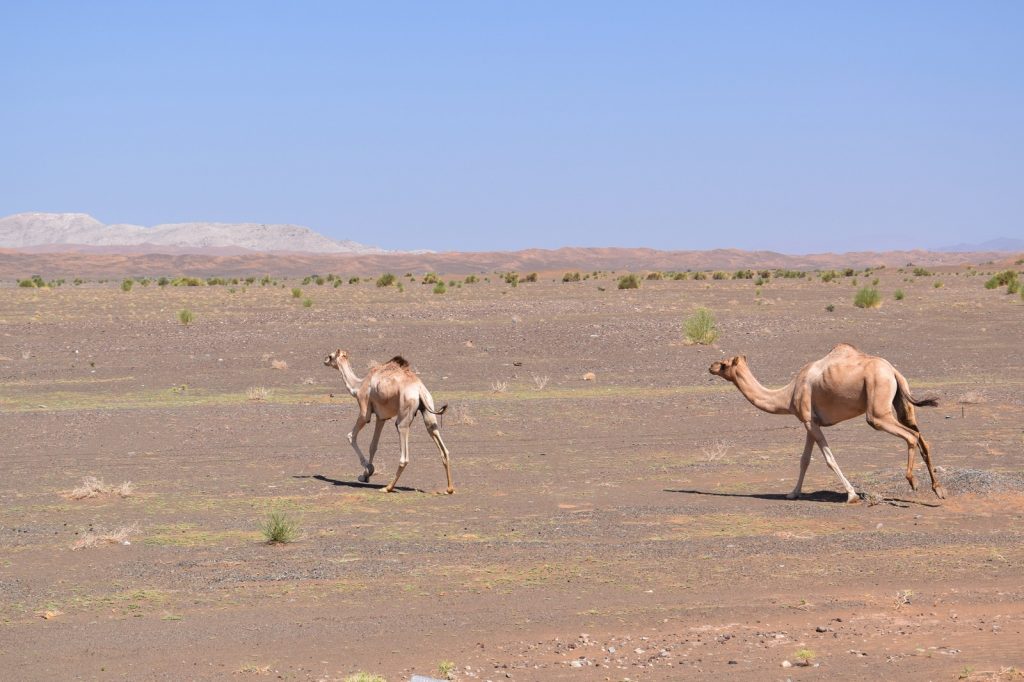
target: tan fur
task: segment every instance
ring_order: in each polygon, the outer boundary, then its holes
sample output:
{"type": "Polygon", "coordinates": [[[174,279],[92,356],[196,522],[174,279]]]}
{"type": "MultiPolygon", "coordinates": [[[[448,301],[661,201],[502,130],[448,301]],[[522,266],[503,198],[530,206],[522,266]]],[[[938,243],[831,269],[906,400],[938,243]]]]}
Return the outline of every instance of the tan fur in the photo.
{"type": "Polygon", "coordinates": [[[449,452],[441,438],[436,415],[443,414],[447,405],[435,411],[432,396],[404,359],[400,355],[383,364],[373,366],[364,379],[358,378],[352,369],[347,353],[339,349],[325,358],[324,365],[340,370],[349,393],[358,400],[359,414],[354,427],[348,438],[364,469],[358,479],[366,483],[374,472],[373,462],[383,425],[387,420],[395,418],[401,446],[400,461],[393,481],[384,488],[383,492],[392,492],[408,462],[409,452],[409,429],[417,412],[422,412],[425,426],[441,455],[447,478],[447,494],[454,493],[450,469],[449,452]],[[359,432],[369,422],[372,415],[376,416],[374,433],[371,440],[368,458],[364,457],[357,440],[359,432]]]}
{"type": "Polygon", "coordinates": [[[807,431],[797,485],[788,496],[792,500],[799,496],[814,444],[819,445],[828,465],[844,485],[851,503],[860,501],[855,490],[840,470],[821,429],[864,414],[872,428],[890,433],[905,440],[908,447],[907,481],[916,490],[913,472],[915,450],[919,450],[927,466],[935,495],[945,498],[944,489],[936,478],[928,445],[917,427],[914,405],[935,405],[935,400],[915,400],[904,377],[886,359],[868,355],[847,344],[838,344],[823,358],[805,365],[791,382],[781,389],[767,389],[758,382],[749,369],[744,355],[711,364],[709,372],[732,382],[755,407],[773,414],[793,414],[803,423],[807,431]]]}

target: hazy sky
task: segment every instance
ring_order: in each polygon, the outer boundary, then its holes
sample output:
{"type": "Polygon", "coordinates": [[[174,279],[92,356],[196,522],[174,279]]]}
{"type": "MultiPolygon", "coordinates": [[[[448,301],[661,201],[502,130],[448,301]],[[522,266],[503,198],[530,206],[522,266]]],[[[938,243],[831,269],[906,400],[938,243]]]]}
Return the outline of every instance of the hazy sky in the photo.
{"type": "Polygon", "coordinates": [[[107,223],[153,224],[194,220],[288,222],[306,225],[331,236],[394,248],[481,250],[563,246],[738,247],[800,252],[932,246],[1024,234],[1024,2],[820,2],[363,2],[76,2],[0,2],[0,215],[30,210],[87,212],[107,223]]]}

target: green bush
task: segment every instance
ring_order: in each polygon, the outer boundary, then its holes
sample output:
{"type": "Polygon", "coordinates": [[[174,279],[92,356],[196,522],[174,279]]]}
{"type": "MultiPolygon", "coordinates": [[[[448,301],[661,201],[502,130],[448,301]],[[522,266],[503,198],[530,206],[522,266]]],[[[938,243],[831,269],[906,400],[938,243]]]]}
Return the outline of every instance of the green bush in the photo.
{"type": "Polygon", "coordinates": [[[24,288],[36,288],[36,284],[30,279],[23,279],[18,281],[18,286],[24,288]]]}
{"type": "Polygon", "coordinates": [[[446,285],[442,282],[438,282],[433,289],[433,294],[444,294],[446,291],[446,285]]]}
{"type": "Polygon", "coordinates": [[[904,292],[901,290],[896,290],[894,293],[894,297],[896,301],[904,300],[905,296],[904,292]]]}
{"type": "Polygon", "coordinates": [[[915,267],[912,273],[915,277],[932,276],[934,273],[922,267],[915,267]]]}
{"type": "Polygon", "coordinates": [[[178,314],[178,319],[182,325],[187,326],[191,324],[194,318],[193,314],[190,310],[186,309],[181,309],[178,314]]]}
{"type": "Polygon", "coordinates": [[[851,268],[846,268],[844,271],[843,275],[847,277],[851,277],[855,275],[856,273],[855,269],[851,268]]]}
{"type": "Polygon", "coordinates": [[[707,280],[708,278],[707,274],[704,272],[700,271],[693,273],[693,279],[696,280],[707,280]]]}
{"type": "Polygon", "coordinates": [[[835,308],[834,304],[827,304],[825,308],[827,312],[834,312],[835,308]]]}
{"type": "Polygon", "coordinates": [[[310,298],[305,298],[302,303],[303,307],[310,308],[313,304],[313,300],[310,298]]]}
{"type": "Polygon", "coordinates": [[[503,276],[505,282],[514,288],[518,286],[519,280],[519,274],[516,272],[508,272],[503,276]]]}
{"type": "Polygon", "coordinates": [[[655,271],[649,273],[646,277],[647,280],[655,281],[663,279],[663,275],[660,271],[655,271]]]}
{"type": "Polygon", "coordinates": [[[688,342],[694,344],[708,345],[714,342],[719,336],[714,316],[710,310],[704,307],[700,307],[685,321],[684,326],[685,337],[688,342]]]}
{"type": "Polygon", "coordinates": [[[743,269],[735,272],[732,279],[753,279],[755,274],[752,270],[747,269],[743,269]]]}
{"type": "Polygon", "coordinates": [[[687,280],[688,278],[688,273],[684,272],[678,272],[673,275],[673,280],[687,280]]]}
{"type": "Polygon", "coordinates": [[[985,289],[994,289],[1003,286],[1008,286],[1018,282],[1018,273],[1014,270],[1007,270],[996,274],[985,283],[985,289]]]}
{"type": "Polygon", "coordinates": [[[355,276],[348,278],[348,284],[353,285],[358,285],[360,281],[360,277],[356,276],[355,276]]]}
{"type": "Polygon", "coordinates": [[[524,282],[529,283],[536,283],[538,280],[538,273],[534,272],[527,275],[523,280],[524,282]]]}
{"type": "Polygon", "coordinates": [[[712,280],[725,280],[730,279],[730,276],[727,272],[717,271],[712,274],[712,280]]]}
{"type": "Polygon", "coordinates": [[[878,290],[872,287],[865,287],[857,291],[854,300],[854,305],[859,308],[876,308],[881,306],[882,300],[878,290]]]}
{"type": "Polygon", "coordinates": [[[301,289],[296,287],[297,288],[292,288],[291,293],[293,298],[300,298],[302,294],[302,290],[301,289]]]}
{"type": "Polygon", "coordinates": [[[464,283],[467,284],[471,284],[476,283],[479,281],[476,275],[470,274],[464,278],[464,283]]]}
{"type": "Polygon", "coordinates": [[[264,522],[261,527],[261,531],[268,544],[283,543],[289,543],[295,541],[298,536],[298,526],[296,522],[288,518],[284,513],[278,512],[272,512],[264,522]]]}
{"type": "Polygon", "coordinates": [[[568,272],[563,275],[562,280],[563,283],[568,282],[577,282],[581,281],[581,274],[578,272],[568,272]]]}
{"type": "Polygon", "coordinates": [[[130,292],[134,284],[133,280],[129,279],[125,279],[121,284],[121,290],[125,292],[130,292]]]}
{"type": "Polygon", "coordinates": [[[391,273],[383,273],[376,281],[376,287],[384,287],[391,286],[395,283],[397,278],[391,273]]]}
{"type": "Polygon", "coordinates": [[[836,279],[841,275],[835,270],[828,270],[830,271],[825,271],[820,274],[821,280],[824,282],[830,282],[836,279]]]}
{"type": "Polygon", "coordinates": [[[620,277],[618,281],[618,289],[640,289],[640,278],[635,274],[628,274],[620,277]]]}
{"type": "Polygon", "coordinates": [[[436,274],[437,273],[429,272],[424,275],[422,282],[424,284],[435,284],[440,281],[440,280],[436,274]]]}

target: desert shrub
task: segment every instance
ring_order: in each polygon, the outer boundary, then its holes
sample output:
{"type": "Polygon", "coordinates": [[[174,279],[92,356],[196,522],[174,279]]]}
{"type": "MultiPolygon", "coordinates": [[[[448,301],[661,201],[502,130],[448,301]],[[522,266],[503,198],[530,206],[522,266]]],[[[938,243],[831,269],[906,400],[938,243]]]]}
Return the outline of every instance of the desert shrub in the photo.
{"type": "Polygon", "coordinates": [[[24,288],[35,288],[36,284],[30,279],[23,279],[18,281],[18,286],[24,288]]]}
{"type": "Polygon", "coordinates": [[[272,283],[273,282],[272,278],[268,275],[265,275],[264,277],[260,279],[260,282],[261,286],[266,286],[272,283]]]}
{"type": "Polygon", "coordinates": [[[663,279],[663,273],[656,271],[649,273],[646,277],[647,281],[648,280],[654,281],[663,279]]]}
{"type": "Polygon", "coordinates": [[[179,321],[182,325],[187,326],[191,324],[194,318],[194,316],[192,312],[186,308],[179,311],[178,316],[179,321]]]}
{"type": "Polygon", "coordinates": [[[383,273],[376,281],[376,287],[383,287],[392,286],[396,281],[396,277],[391,273],[383,273]]]}
{"type": "Polygon", "coordinates": [[[283,543],[289,543],[295,541],[298,536],[298,527],[297,523],[282,512],[272,512],[264,522],[261,527],[261,531],[268,544],[283,543]]]}
{"type": "Polygon", "coordinates": [[[688,278],[688,273],[684,272],[678,272],[673,275],[673,280],[687,280],[688,278]]]}
{"type": "Polygon", "coordinates": [[[830,282],[836,279],[841,275],[835,270],[830,270],[828,271],[824,271],[820,273],[820,277],[823,282],[830,282]]]}
{"type": "Polygon", "coordinates": [[[218,277],[209,277],[206,281],[208,286],[224,286],[228,284],[228,280],[224,278],[218,277]]]}
{"type": "Polygon", "coordinates": [[[444,282],[438,282],[432,290],[434,294],[443,294],[447,291],[444,282]]]}
{"type": "Polygon", "coordinates": [[[777,269],[774,274],[777,277],[787,279],[792,279],[805,278],[807,273],[803,271],[784,269],[777,269]]]}
{"type": "Polygon", "coordinates": [[[161,287],[166,287],[172,282],[165,276],[161,276],[157,281],[157,285],[161,287]]]}
{"type": "Polygon", "coordinates": [[[943,282],[939,281],[935,281],[933,285],[934,288],[940,288],[943,286],[943,282]]]}
{"type": "Polygon", "coordinates": [[[843,276],[850,277],[854,276],[856,273],[855,269],[851,268],[846,268],[843,273],[843,276]]]}
{"type": "Polygon", "coordinates": [[[640,278],[635,274],[627,274],[619,278],[618,283],[618,289],[640,289],[640,278]]]}
{"type": "Polygon", "coordinates": [[[698,271],[693,274],[693,279],[696,280],[707,280],[707,274],[704,272],[698,271]]]}
{"type": "Polygon", "coordinates": [[[176,287],[181,286],[194,287],[203,286],[204,282],[202,279],[193,277],[178,277],[171,281],[171,285],[176,287]]]}
{"type": "Polygon", "coordinates": [[[356,285],[360,283],[360,278],[357,276],[353,276],[348,279],[348,284],[352,285],[356,285]]]}
{"type": "Polygon", "coordinates": [[[835,308],[835,304],[827,304],[825,308],[827,312],[834,312],[835,308]]]}
{"type": "Polygon", "coordinates": [[[1014,270],[1008,270],[995,274],[985,284],[985,289],[994,289],[1003,286],[1008,286],[1018,282],[1018,273],[1014,270]]]}
{"type": "Polygon", "coordinates": [[[1015,294],[1022,290],[1023,287],[1020,281],[1013,281],[1008,284],[1007,289],[1007,294],[1015,294]]]}
{"type": "Polygon", "coordinates": [[[730,276],[727,272],[717,271],[712,274],[712,280],[725,280],[730,279],[730,276]]]}
{"type": "Polygon", "coordinates": [[[865,287],[857,291],[854,300],[854,305],[859,308],[876,308],[881,306],[882,300],[878,290],[872,287],[865,287]]]}
{"type": "Polygon", "coordinates": [[[581,276],[579,272],[566,272],[562,278],[562,282],[576,282],[581,281],[581,276]]]}
{"type": "Polygon", "coordinates": [[[905,296],[904,292],[901,290],[896,290],[894,293],[894,299],[900,301],[900,300],[904,300],[905,296]]]}
{"type": "Polygon", "coordinates": [[[364,672],[358,672],[345,678],[344,682],[388,682],[383,676],[364,672]]]}
{"type": "Polygon", "coordinates": [[[84,283],[85,281],[84,279],[76,277],[73,281],[74,286],[78,286],[84,283]]]}
{"type": "Polygon", "coordinates": [[[704,307],[699,307],[684,323],[685,338],[688,343],[706,345],[713,343],[719,336],[715,319],[711,311],[704,307]]]}
{"type": "Polygon", "coordinates": [[[318,276],[314,280],[317,286],[323,286],[325,282],[325,278],[323,277],[318,276]]]}
{"type": "Polygon", "coordinates": [[[523,282],[530,283],[536,283],[538,280],[538,273],[534,272],[528,274],[523,280],[523,282]]]}
{"type": "Polygon", "coordinates": [[[755,285],[759,287],[764,285],[767,281],[765,279],[759,276],[755,281],[755,285]]]}
{"type": "Polygon", "coordinates": [[[307,286],[311,284],[314,276],[307,276],[301,282],[302,286],[307,286]]]}
{"type": "Polygon", "coordinates": [[[519,274],[516,272],[508,272],[503,275],[503,278],[506,283],[513,287],[517,287],[519,282],[519,274]]]}
{"type": "Polygon", "coordinates": [[[122,282],[120,287],[122,291],[126,292],[130,292],[134,284],[133,280],[129,279],[124,279],[122,282]]]}
{"type": "Polygon", "coordinates": [[[309,308],[313,306],[313,301],[312,299],[308,297],[304,299],[302,303],[303,307],[309,308]]]}
{"type": "Polygon", "coordinates": [[[435,284],[440,281],[436,273],[429,272],[424,275],[422,282],[424,284],[435,284]]]}
{"type": "Polygon", "coordinates": [[[915,267],[911,273],[916,277],[932,276],[934,273],[930,271],[923,267],[915,267]]]}
{"type": "Polygon", "coordinates": [[[747,269],[743,269],[735,272],[732,279],[753,279],[755,274],[752,270],[747,269]]]}
{"type": "Polygon", "coordinates": [[[269,391],[266,387],[258,386],[248,388],[247,393],[247,398],[252,401],[265,401],[269,395],[269,391]]]}
{"type": "Polygon", "coordinates": [[[292,288],[291,293],[293,298],[300,298],[302,294],[302,292],[301,288],[292,288]]]}
{"type": "Polygon", "coordinates": [[[471,284],[476,283],[479,281],[476,275],[471,274],[467,276],[463,280],[465,284],[471,284]]]}
{"type": "Polygon", "coordinates": [[[451,661],[442,661],[438,663],[437,671],[439,675],[442,679],[449,680],[453,679],[455,667],[455,663],[451,661]]]}
{"type": "Polygon", "coordinates": [[[245,278],[244,282],[248,285],[252,285],[256,280],[256,278],[252,276],[250,276],[245,278]]]}

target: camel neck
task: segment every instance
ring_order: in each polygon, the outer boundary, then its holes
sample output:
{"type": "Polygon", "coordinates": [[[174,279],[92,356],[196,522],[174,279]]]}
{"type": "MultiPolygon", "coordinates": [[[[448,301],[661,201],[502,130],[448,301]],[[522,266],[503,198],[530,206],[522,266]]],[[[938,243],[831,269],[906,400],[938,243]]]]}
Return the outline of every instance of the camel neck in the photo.
{"type": "Polygon", "coordinates": [[[736,386],[749,402],[759,409],[774,414],[790,414],[790,403],[792,396],[792,383],[780,389],[769,389],[763,386],[745,366],[736,372],[736,386]]]}
{"type": "Polygon", "coordinates": [[[362,380],[356,376],[349,362],[346,360],[338,364],[339,371],[341,372],[344,382],[351,395],[355,396],[358,392],[358,390],[362,383],[362,380]]]}

